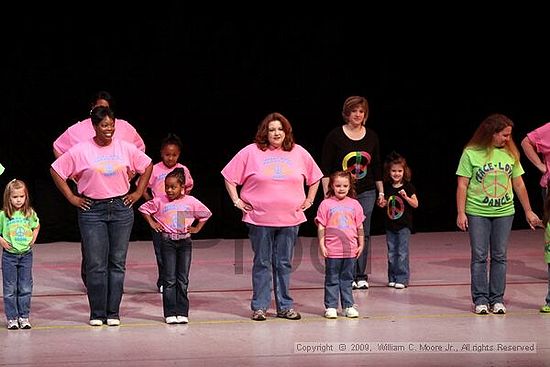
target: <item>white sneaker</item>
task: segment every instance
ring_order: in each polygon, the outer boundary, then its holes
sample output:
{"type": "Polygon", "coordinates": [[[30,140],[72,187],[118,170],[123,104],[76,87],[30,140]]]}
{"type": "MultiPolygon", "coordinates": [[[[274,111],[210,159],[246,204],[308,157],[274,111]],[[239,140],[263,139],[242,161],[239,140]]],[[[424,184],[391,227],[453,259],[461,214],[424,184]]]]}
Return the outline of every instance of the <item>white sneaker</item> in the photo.
{"type": "Polygon", "coordinates": [[[492,307],[492,313],[497,314],[505,314],[506,312],[506,308],[503,303],[495,303],[492,307]]]}
{"type": "Polygon", "coordinates": [[[484,304],[480,304],[482,305],[476,305],[475,307],[475,311],[473,311],[477,314],[480,314],[485,315],[483,314],[488,314],[488,306],[484,304]]]}
{"type": "Polygon", "coordinates": [[[354,290],[358,289],[358,285],[356,281],[353,281],[352,284],[352,289],[354,290]]]}
{"type": "Polygon", "coordinates": [[[345,316],[349,318],[356,318],[359,316],[359,312],[353,307],[347,307],[349,308],[345,308],[344,313],[345,316]]]}
{"type": "Polygon", "coordinates": [[[395,289],[403,289],[407,287],[404,284],[400,283],[395,283],[394,286],[395,289]]]}
{"type": "Polygon", "coordinates": [[[12,330],[20,329],[19,328],[19,324],[17,319],[7,320],[7,329],[12,330]]]}
{"type": "Polygon", "coordinates": [[[165,322],[168,324],[177,324],[178,322],[178,320],[176,316],[168,316],[170,317],[166,317],[165,322]]]}
{"type": "Polygon", "coordinates": [[[22,329],[31,329],[32,327],[31,323],[30,323],[28,318],[21,318],[21,317],[18,319],[19,323],[19,327],[22,329]]]}
{"type": "Polygon", "coordinates": [[[396,283],[394,282],[389,282],[388,285],[388,287],[395,287],[396,283]]]}
{"type": "Polygon", "coordinates": [[[98,319],[93,319],[89,320],[89,325],[92,326],[101,326],[103,325],[103,321],[98,319]]]}
{"type": "Polygon", "coordinates": [[[107,319],[107,325],[110,326],[119,326],[120,324],[120,320],[118,319],[107,319]]]}
{"type": "Polygon", "coordinates": [[[327,308],[325,311],[324,316],[325,318],[330,319],[335,319],[338,317],[337,312],[338,311],[334,308],[327,308]]]}
{"type": "Polygon", "coordinates": [[[368,289],[369,287],[369,285],[367,281],[365,280],[361,280],[357,282],[357,288],[360,289],[368,289]]]}
{"type": "Polygon", "coordinates": [[[187,324],[189,322],[188,317],[184,316],[176,316],[177,320],[178,323],[183,324],[187,324]]]}

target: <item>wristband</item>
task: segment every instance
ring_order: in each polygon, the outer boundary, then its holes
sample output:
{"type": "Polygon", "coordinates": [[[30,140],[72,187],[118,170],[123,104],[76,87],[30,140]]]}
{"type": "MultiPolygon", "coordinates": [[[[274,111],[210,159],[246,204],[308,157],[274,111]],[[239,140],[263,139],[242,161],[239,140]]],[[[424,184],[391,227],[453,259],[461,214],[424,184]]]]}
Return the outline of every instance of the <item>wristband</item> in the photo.
{"type": "Polygon", "coordinates": [[[384,197],[384,192],[381,192],[377,195],[380,197],[384,197]]]}
{"type": "Polygon", "coordinates": [[[234,205],[236,208],[241,201],[241,199],[239,198],[234,202],[234,205]]]}

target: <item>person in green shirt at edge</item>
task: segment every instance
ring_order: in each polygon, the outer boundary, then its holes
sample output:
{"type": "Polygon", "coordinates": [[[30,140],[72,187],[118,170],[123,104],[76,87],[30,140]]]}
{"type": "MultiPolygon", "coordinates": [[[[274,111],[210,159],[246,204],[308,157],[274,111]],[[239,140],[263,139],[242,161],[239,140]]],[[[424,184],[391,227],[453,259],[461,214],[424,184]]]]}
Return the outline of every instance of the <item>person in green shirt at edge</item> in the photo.
{"type": "Polygon", "coordinates": [[[523,209],[530,228],[542,227],[542,220],[532,211],[527,192],[522,176],[524,172],[520,162],[520,154],[512,138],[512,130],[514,123],[507,117],[501,114],[492,114],[481,123],[463,150],[456,173],[458,177],[456,196],[457,210],[457,226],[463,231],[468,231],[470,240],[471,252],[470,270],[471,274],[471,293],[475,314],[486,314],[490,311],[496,314],[506,314],[506,308],[503,301],[506,282],[507,250],[509,236],[511,231],[515,213],[514,202],[514,193],[516,194],[523,209]],[[490,260],[488,267],[488,260],[490,253],[490,260]]]}

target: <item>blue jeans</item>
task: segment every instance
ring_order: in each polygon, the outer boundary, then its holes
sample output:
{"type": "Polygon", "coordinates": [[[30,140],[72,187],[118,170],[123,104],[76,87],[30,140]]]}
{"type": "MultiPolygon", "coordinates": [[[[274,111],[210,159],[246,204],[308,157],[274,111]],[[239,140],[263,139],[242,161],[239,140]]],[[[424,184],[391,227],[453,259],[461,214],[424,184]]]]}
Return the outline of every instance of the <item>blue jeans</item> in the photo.
{"type": "Polygon", "coordinates": [[[158,273],[157,278],[156,285],[159,289],[163,284],[163,261],[161,252],[162,234],[163,233],[152,230],[152,240],[157,266],[158,273]]]}
{"type": "Polygon", "coordinates": [[[162,296],[164,317],[175,316],[188,316],[189,310],[188,285],[192,254],[192,242],[191,238],[176,240],[165,239],[161,238],[161,252],[163,264],[163,279],[164,283],[162,296]]]}
{"type": "Polygon", "coordinates": [[[514,216],[496,217],[484,217],[467,215],[469,228],[468,230],[470,239],[471,251],[471,288],[472,298],[475,305],[502,303],[506,284],[507,256],[507,248],[509,235],[511,231],[514,216]],[[489,277],[487,269],[487,261],[490,253],[489,277]]]}
{"type": "Polygon", "coordinates": [[[325,279],[324,302],[325,308],[337,308],[339,300],[343,309],[353,306],[354,302],[352,291],[353,273],[356,261],[356,258],[325,258],[325,279]]]}
{"type": "Polygon", "coordinates": [[[411,232],[409,228],[405,227],[397,231],[387,230],[386,233],[386,239],[388,251],[388,281],[391,282],[400,283],[408,286],[410,273],[409,266],[409,240],[411,232]]]}
{"type": "Polygon", "coordinates": [[[355,281],[364,280],[368,280],[368,273],[370,270],[370,255],[371,251],[370,246],[370,227],[372,214],[376,199],[376,190],[368,190],[358,195],[357,199],[362,207],[366,218],[363,223],[363,225],[365,240],[364,248],[362,253],[359,257],[356,262],[354,278],[355,281]]]}
{"type": "Polygon", "coordinates": [[[125,206],[121,198],[114,198],[102,200],[93,200],[89,210],[78,210],[78,219],[85,255],[86,278],[87,292],[90,309],[90,319],[118,319],[123,290],[127,252],[134,219],[134,212],[132,208],[125,206]]]}
{"type": "Polygon", "coordinates": [[[258,226],[246,223],[249,230],[249,237],[254,254],[252,273],[252,278],[253,294],[251,304],[251,310],[267,310],[271,302],[271,287],[273,286],[275,297],[277,311],[286,310],[292,308],[293,304],[293,300],[289,294],[290,282],[290,277],[292,270],[292,261],[295,244],[300,226],[280,227],[276,227],[258,226]]]}
{"type": "Polygon", "coordinates": [[[2,258],[3,292],[4,308],[5,313],[8,320],[13,320],[19,317],[28,318],[30,313],[31,299],[33,284],[32,272],[33,254],[31,250],[23,254],[13,254],[3,249],[2,258]]]}

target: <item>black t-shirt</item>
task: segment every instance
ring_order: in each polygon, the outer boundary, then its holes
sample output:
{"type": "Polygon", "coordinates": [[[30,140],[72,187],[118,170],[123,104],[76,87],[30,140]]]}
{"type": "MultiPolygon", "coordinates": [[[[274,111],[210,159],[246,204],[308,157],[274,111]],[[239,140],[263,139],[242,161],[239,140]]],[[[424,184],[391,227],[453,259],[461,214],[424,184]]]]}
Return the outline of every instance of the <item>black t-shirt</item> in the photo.
{"type": "Polygon", "coordinates": [[[341,125],[331,131],[325,139],[322,152],[321,168],[326,178],[336,171],[350,171],[355,178],[355,185],[357,193],[359,194],[365,191],[375,189],[375,181],[382,181],[382,176],[380,158],[379,142],[378,135],[372,130],[366,127],[366,134],[361,140],[353,140],[346,136],[341,125]]]}
{"type": "Polygon", "coordinates": [[[412,212],[414,208],[398,193],[400,190],[404,189],[409,197],[416,193],[416,190],[413,184],[409,182],[405,182],[402,186],[396,188],[390,183],[384,183],[385,198],[387,201],[387,205],[385,209],[385,226],[387,230],[397,231],[403,228],[407,227],[412,230],[413,220],[412,212]]]}

